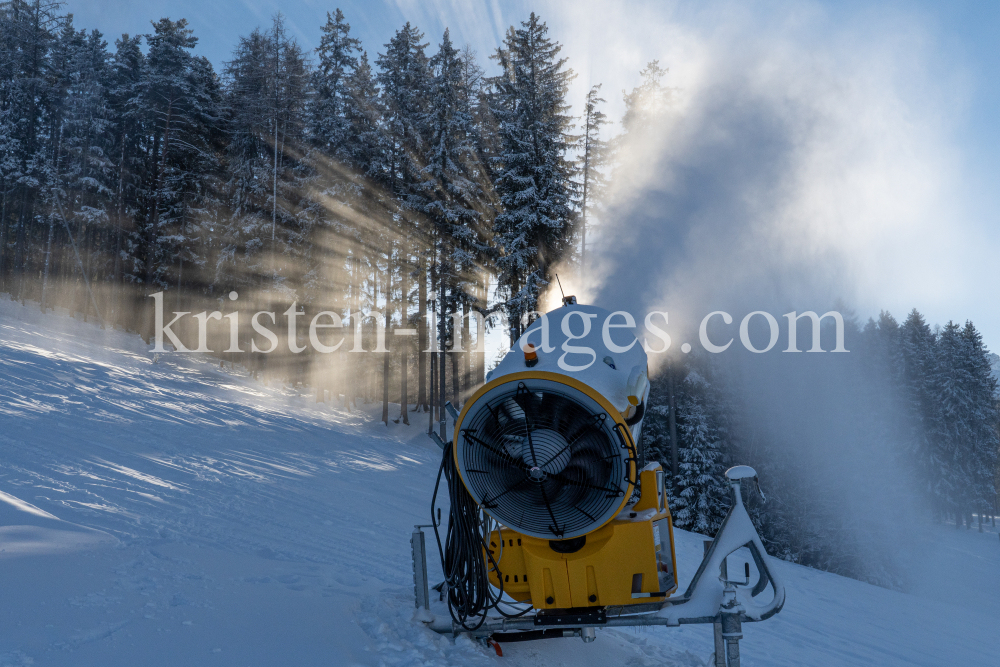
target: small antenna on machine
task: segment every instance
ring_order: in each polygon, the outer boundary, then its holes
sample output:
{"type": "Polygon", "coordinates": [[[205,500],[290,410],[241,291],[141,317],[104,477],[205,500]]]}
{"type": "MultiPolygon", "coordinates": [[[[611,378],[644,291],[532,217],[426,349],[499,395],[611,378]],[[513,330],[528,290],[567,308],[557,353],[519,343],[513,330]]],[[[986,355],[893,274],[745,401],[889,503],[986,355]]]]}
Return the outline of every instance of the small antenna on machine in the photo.
{"type": "Polygon", "coordinates": [[[559,286],[560,291],[562,295],[562,302],[563,306],[574,305],[577,303],[576,297],[572,295],[566,296],[562,286],[558,274],[554,274],[556,279],[559,286]]]}

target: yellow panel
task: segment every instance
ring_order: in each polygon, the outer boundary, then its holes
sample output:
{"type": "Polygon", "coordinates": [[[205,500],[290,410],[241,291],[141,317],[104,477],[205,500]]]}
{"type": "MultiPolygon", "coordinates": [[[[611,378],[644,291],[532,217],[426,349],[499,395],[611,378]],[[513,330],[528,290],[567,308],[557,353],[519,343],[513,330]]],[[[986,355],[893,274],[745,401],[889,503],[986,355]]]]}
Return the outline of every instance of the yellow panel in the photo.
{"type": "MultiPolygon", "coordinates": [[[[516,600],[523,601],[530,598],[530,591],[521,543],[525,536],[505,528],[502,532],[502,550],[500,533],[494,531],[490,536],[490,547],[489,551],[495,561],[502,562],[501,571],[504,578],[502,590],[516,600]]],[[[487,565],[490,570],[490,580],[493,585],[500,588],[500,582],[488,557],[487,565]]]]}
{"type": "MultiPolygon", "coordinates": [[[[522,535],[510,529],[503,529],[503,551],[498,550],[500,537],[496,531],[490,535],[490,547],[504,579],[503,590],[519,601],[529,600],[536,609],[633,604],[654,601],[661,597],[632,598],[632,581],[636,575],[641,575],[641,593],[672,592],[676,589],[676,559],[670,554],[674,578],[668,590],[660,591],[656,547],[653,537],[653,521],[668,519],[670,515],[665,512],[643,521],[615,520],[586,536],[586,544],[577,552],[570,554],[558,553],[551,548],[548,540],[522,535]]],[[[491,583],[497,587],[500,583],[495,571],[490,573],[491,583]]]]}
{"type": "Polygon", "coordinates": [[[641,494],[640,499],[631,509],[637,512],[649,509],[658,509],[659,503],[659,499],[658,486],[656,482],[656,470],[662,471],[662,467],[657,464],[655,468],[642,471],[639,476],[639,480],[641,488],[641,494]]]}

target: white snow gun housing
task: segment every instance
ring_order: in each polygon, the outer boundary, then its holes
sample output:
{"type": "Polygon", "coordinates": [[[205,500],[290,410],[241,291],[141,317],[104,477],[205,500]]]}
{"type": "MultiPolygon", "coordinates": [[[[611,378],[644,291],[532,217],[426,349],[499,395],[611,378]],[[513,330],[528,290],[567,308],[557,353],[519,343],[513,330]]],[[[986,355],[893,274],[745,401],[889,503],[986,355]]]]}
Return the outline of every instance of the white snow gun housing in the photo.
{"type": "Polygon", "coordinates": [[[665,472],[659,463],[647,460],[640,434],[649,396],[646,352],[624,323],[623,315],[579,304],[567,296],[562,307],[535,321],[459,412],[447,404],[455,424],[450,443],[431,433],[444,452],[432,503],[432,517],[444,477],[450,507],[445,540],[439,535],[440,513],[432,525],[415,527],[412,537],[417,619],[438,632],[467,633],[498,650],[503,642],[577,636],[593,642],[598,627],[710,623],[715,625],[715,666],[738,667],[742,623],[766,620],[782,608],[785,590],[768,566],[769,558],[743,504],[741,487],[751,481],[758,492],[756,472],[740,465],[726,472],[732,488],[732,507],[714,540],[706,541],[705,555],[684,593],[677,597],[678,575],[665,472]],[[424,532],[433,526],[445,577],[432,597],[428,583],[424,532]],[[730,580],[728,566],[735,563],[740,575],[730,580]]]}

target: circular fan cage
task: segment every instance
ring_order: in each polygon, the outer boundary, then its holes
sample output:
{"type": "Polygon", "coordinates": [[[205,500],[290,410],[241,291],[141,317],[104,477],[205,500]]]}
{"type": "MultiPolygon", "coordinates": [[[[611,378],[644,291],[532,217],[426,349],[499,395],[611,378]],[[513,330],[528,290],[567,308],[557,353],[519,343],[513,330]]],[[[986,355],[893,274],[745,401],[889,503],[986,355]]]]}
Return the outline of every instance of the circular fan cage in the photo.
{"type": "Polygon", "coordinates": [[[572,387],[550,380],[531,379],[497,385],[473,404],[461,423],[455,460],[467,488],[477,503],[500,523],[530,536],[559,540],[578,537],[594,530],[616,516],[635,485],[635,450],[630,438],[597,401],[572,387]]]}

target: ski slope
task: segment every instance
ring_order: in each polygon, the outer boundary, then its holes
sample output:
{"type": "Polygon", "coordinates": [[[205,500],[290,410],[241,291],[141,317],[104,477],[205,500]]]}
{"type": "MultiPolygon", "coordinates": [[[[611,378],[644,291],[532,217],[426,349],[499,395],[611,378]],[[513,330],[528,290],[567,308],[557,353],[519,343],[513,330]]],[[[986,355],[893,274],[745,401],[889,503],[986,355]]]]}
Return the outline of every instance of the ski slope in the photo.
{"type": "MultiPolygon", "coordinates": [[[[408,539],[414,523],[429,523],[429,504],[440,453],[424,435],[426,415],[413,415],[413,425],[384,425],[366,412],[351,414],[288,387],[264,385],[206,358],[151,354],[138,336],[105,330],[58,313],[47,315],[4,299],[0,301],[0,665],[200,666],[415,665],[707,665],[712,649],[709,627],[599,630],[596,643],[559,639],[505,645],[503,659],[467,639],[439,636],[414,623],[408,539]]],[[[917,594],[901,594],[793,564],[775,563],[788,589],[785,610],[768,622],[745,625],[744,665],[1000,665],[1000,542],[996,534],[927,525],[924,542],[912,561],[917,594]]],[[[703,537],[677,531],[680,575],[690,577],[700,560],[703,537]]]]}

